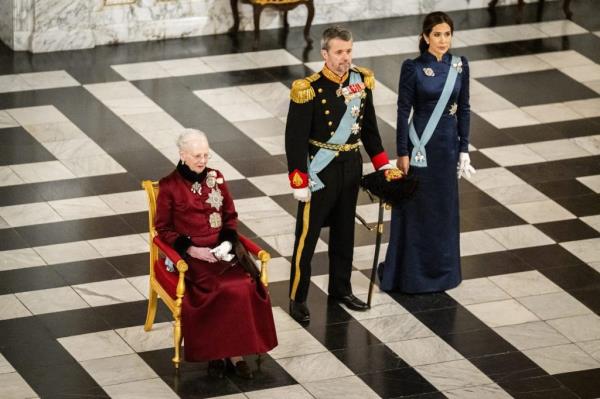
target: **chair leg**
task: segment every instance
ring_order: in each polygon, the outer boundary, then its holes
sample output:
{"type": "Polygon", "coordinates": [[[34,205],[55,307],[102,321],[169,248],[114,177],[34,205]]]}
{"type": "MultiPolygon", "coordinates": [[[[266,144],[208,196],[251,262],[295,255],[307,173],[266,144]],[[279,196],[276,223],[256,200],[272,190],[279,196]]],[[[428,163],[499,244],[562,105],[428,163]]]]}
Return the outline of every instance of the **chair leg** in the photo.
{"type": "Polygon", "coordinates": [[[181,319],[179,315],[175,320],[174,329],[174,348],[175,352],[174,356],[172,360],[176,369],[178,369],[181,362],[181,358],[180,354],[181,350],[182,335],[181,326],[181,319]]]}
{"type": "Polygon", "coordinates": [[[305,41],[309,44],[313,43],[312,42],[312,38],[310,36],[310,30],[314,16],[315,13],[313,1],[309,0],[306,4],[306,5],[308,12],[307,18],[304,30],[304,35],[305,41]]]}
{"type": "Polygon", "coordinates": [[[230,29],[229,32],[234,34],[238,33],[240,20],[238,8],[238,0],[230,0],[230,4],[234,21],[233,25],[230,29]]]}
{"type": "Polygon", "coordinates": [[[156,291],[150,286],[148,303],[147,316],[144,327],[144,331],[151,331],[154,321],[157,309],[157,301],[158,297],[156,291]]]}
{"type": "Polygon", "coordinates": [[[563,5],[563,10],[567,19],[571,19],[573,15],[572,11],[570,10],[570,6],[571,0],[564,0],[563,5]]]}
{"type": "Polygon", "coordinates": [[[258,46],[260,38],[260,18],[263,8],[264,7],[259,5],[253,7],[254,30],[254,46],[255,50],[258,46]]]}

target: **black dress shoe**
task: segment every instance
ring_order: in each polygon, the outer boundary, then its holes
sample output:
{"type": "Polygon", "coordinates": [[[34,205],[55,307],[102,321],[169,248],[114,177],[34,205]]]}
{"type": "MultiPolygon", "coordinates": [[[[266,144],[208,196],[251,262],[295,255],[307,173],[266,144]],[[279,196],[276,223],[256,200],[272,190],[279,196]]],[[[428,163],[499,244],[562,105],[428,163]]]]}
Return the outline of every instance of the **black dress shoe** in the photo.
{"type": "Polygon", "coordinates": [[[219,360],[212,360],[208,362],[208,375],[213,378],[223,378],[225,373],[226,365],[225,361],[221,359],[217,359],[219,360]]]}
{"type": "Polygon", "coordinates": [[[291,315],[297,322],[302,323],[306,323],[310,321],[310,312],[305,302],[299,302],[292,300],[290,300],[289,310],[291,315]]]}
{"type": "Polygon", "coordinates": [[[365,311],[369,308],[367,304],[352,294],[351,294],[341,297],[334,297],[338,302],[342,303],[348,307],[349,309],[357,311],[365,311]]]}
{"type": "Polygon", "coordinates": [[[230,359],[227,359],[227,367],[232,371],[239,377],[246,379],[253,379],[253,374],[250,368],[245,360],[241,360],[235,363],[235,366],[230,359]]]}

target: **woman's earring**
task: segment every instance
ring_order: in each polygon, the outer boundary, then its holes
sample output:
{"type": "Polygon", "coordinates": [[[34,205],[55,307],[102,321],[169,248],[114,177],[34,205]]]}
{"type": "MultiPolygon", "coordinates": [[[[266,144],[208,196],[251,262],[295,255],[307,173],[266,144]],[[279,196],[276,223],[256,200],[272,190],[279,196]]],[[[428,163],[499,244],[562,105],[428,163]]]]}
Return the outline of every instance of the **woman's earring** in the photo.
{"type": "Polygon", "coordinates": [[[182,165],[185,165],[185,162],[182,158],[181,161],[182,165]]]}

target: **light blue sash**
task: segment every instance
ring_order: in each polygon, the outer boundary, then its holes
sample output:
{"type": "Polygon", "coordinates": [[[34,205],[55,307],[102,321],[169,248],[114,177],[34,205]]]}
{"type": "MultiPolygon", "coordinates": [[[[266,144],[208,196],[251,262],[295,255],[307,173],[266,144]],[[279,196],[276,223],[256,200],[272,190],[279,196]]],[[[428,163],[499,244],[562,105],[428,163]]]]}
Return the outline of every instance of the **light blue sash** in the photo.
{"type": "MultiPolygon", "coordinates": [[[[310,179],[309,187],[313,193],[325,187],[324,183],[320,180],[317,174],[323,170],[335,157],[336,151],[320,148],[315,155],[312,161],[308,160],[308,171],[310,179]]],[[[358,116],[352,116],[352,110],[353,106],[360,107],[361,99],[358,95],[347,104],[347,108],[333,136],[326,142],[330,144],[345,144],[350,136],[352,126],[356,121],[358,116]]],[[[351,70],[349,84],[354,84],[362,82],[360,74],[351,70]]]]}
{"type": "Polygon", "coordinates": [[[453,55],[447,78],[440,97],[427,123],[420,139],[419,138],[415,129],[413,119],[409,125],[409,137],[414,147],[411,154],[410,165],[417,167],[427,167],[427,159],[425,147],[431,138],[445,109],[451,94],[454,88],[459,68],[460,58],[453,55]]]}

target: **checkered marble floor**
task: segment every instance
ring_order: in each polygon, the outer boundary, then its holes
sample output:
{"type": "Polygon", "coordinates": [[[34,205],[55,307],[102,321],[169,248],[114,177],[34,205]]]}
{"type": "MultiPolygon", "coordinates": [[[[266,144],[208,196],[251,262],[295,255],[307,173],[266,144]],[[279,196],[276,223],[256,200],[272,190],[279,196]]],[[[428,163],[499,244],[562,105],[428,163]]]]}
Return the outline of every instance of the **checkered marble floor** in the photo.
{"type": "MultiPolygon", "coordinates": [[[[536,5],[526,5],[522,24],[515,24],[516,7],[500,7],[493,27],[486,9],[452,12],[457,28],[453,52],[469,57],[471,68],[471,156],[478,173],[469,180],[461,180],[461,246],[464,281],[458,288],[431,296],[375,293],[373,309],[361,314],[327,300],[327,230],[323,231],[314,260],[310,298],[311,324],[303,328],[287,315],[287,293],[296,205],[288,189],[283,137],[290,82],[321,68],[318,50],[304,48],[300,29],[293,29],[287,37],[276,31],[264,31],[260,50],[251,52],[252,34],[241,34],[237,41],[221,36],[115,46],[72,52],[29,55],[0,48],[0,397],[221,398],[600,398],[600,52],[599,3],[582,0],[573,3],[574,20],[564,20],[557,3],[546,4],[542,20],[536,20],[536,5]],[[222,170],[234,195],[242,231],[272,253],[269,281],[280,345],[264,357],[249,359],[257,377],[250,382],[231,376],[217,382],[206,377],[206,364],[183,364],[179,374],[171,367],[171,315],[161,304],[153,331],[143,332],[147,293],[147,220],[145,195],[140,188],[141,179],[157,179],[171,172],[178,157],[174,139],[187,126],[207,132],[214,155],[210,165],[222,170]]],[[[376,74],[375,104],[385,147],[393,157],[397,88],[401,61],[415,56],[420,16],[350,23],[355,35],[355,63],[372,68],[376,74]]],[[[353,290],[360,297],[366,297],[375,237],[357,222],[353,290]]],[[[357,212],[371,223],[377,219],[377,206],[361,193],[357,212]]]]}

